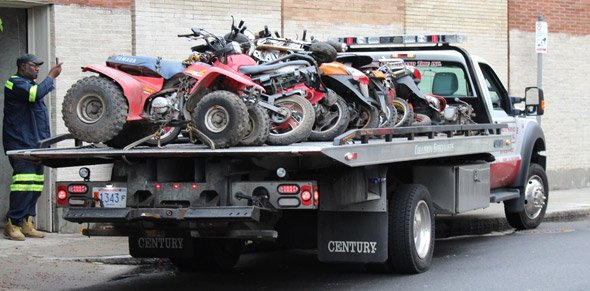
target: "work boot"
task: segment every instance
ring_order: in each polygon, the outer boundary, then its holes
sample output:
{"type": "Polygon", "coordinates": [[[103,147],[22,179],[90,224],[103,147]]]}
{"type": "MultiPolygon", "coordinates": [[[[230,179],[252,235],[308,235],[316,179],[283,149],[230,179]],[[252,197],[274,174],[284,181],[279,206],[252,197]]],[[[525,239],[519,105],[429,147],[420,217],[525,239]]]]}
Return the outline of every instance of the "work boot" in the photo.
{"type": "Polygon", "coordinates": [[[21,229],[22,235],[23,233],[26,237],[39,238],[44,238],[45,234],[42,232],[36,230],[34,225],[33,222],[33,218],[32,216],[28,216],[24,221],[21,229]]]}
{"type": "Polygon", "coordinates": [[[12,224],[12,223],[9,217],[5,226],[4,233],[4,234],[7,239],[15,240],[19,241],[23,241],[25,240],[25,236],[21,231],[21,227],[12,224]]]}

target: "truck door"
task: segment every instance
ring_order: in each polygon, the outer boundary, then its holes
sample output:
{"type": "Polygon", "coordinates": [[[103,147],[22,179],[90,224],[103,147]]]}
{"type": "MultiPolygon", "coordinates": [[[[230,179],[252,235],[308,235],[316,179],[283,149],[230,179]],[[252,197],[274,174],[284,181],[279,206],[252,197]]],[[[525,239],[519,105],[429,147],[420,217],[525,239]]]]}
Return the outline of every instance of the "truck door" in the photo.
{"type": "Polygon", "coordinates": [[[507,128],[502,129],[502,133],[511,135],[512,149],[495,154],[496,161],[491,164],[490,180],[492,189],[508,186],[512,184],[516,178],[519,170],[522,158],[520,154],[522,144],[521,139],[524,124],[519,124],[513,110],[507,91],[491,67],[487,63],[478,62],[482,75],[479,79],[483,82],[482,90],[488,106],[491,110],[492,122],[507,124],[507,128]]]}

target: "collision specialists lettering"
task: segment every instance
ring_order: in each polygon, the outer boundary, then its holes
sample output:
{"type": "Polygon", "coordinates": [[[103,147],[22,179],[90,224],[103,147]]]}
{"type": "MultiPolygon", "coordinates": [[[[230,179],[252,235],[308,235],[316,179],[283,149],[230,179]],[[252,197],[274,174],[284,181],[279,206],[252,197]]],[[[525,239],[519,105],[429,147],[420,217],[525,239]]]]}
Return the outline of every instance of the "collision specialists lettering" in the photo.
{"type": "Polygon", "coordinates": [[[432,143],[434,144],[422,145],[416,145],[415,148],[415,155],[431,154],[438,153],[452,152],[456,150],[453,143],[432,143]]]}
{"type": "Polygon", "coordinates": [[[328,241],[328,251],[332,253],[376,253],[377,249],[376,246],[378,242],[358,241],[328,241]]]}
{"type": "Polygon", "coordinates": [[[138,240],[138,244],[139,248],[146,249],[183,249],[183,238],[178,238],[148,237],[140,237],[138,240]]]}

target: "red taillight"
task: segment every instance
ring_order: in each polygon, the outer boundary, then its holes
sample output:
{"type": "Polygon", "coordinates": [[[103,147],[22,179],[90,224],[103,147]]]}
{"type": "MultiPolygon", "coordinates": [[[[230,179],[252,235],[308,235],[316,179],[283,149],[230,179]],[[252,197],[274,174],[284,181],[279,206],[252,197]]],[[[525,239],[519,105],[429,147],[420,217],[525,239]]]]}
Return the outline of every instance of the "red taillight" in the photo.
{"type": "Polygon", "coordinates": [[[180,184],[177,183],[173,183],[172,186],[173,189],[176,190],[180,189],[180,184]]]}
{"type": "Polygon", "coordinates": [[[197,189],[198,188],[198,184],[193,183],[191,186],[192,189],[197,189]]]}
{"type": "Polygon", "coordinates": [[[312,196],[311,187],[309,186],[303,186],[301,190],[302,190],[300,197],[301,197],[302,203],[303,205],[307,206],[311,205],[312,201],[312,196]]]}
{"type": "Polygon", "coordinates": [[[57,193],[56,191],[57,199],[57,204],[62,205],[68,204],[67,203],[67,197],[68,195],[66,189],[68,188],[64,185],[62,185],[57,187],[57,193]]]}
{"type": "Polygon", "coordinates": [[[160,183],[156,183],[155,185],[155,189],[157,190],[161,190],[162,186],[160,183]]]}
{"type": "Polygon", "coordinates": [[[298,185],[292,184],[281,184],[283,185],[279,185],[277,190],[279,193],[280,194],[298,194],[300,189],[298,185]]]}
{"type": "Polygon", "coordinates": [[[86,193],[88,192],[88,188],[86,185],[82,184],[72,184],[67,186],[67,192],[75,194],[81,194],[86,193]]]}
{"type": "Polygon", "coordinates": [[[319,192],[317,187],[314,187],[314,191],[313,200],[314,205],[317,206],[319,202],[319,192]]]}

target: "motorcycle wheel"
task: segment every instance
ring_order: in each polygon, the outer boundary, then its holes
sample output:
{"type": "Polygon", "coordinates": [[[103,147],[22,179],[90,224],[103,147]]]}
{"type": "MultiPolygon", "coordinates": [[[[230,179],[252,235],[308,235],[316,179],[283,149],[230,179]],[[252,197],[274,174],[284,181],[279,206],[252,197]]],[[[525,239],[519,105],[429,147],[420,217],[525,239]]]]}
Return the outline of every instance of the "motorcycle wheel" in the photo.
{"type": "Polygon", "coordinates": [[[395,107],[398,114],[397,115],[396,121],[394,125],[394,127],[399,127],[408,126],[412,124],[414,117],[413,110],[406,100],[399,98],[395,97],[393,102],[393,106],[395,107]]]}
{"type": "Polygon", "coordinates": [[[64,122],[70,133],[77,139],[91,143],[106,142],[118,135],[125,125],[128,112],[128,107],[126,99],[120,87],[114,82],[108,78],[95,76],[89,76],[78,81],[69,89],[64,97],[62,112],[64,122]]]}
{"type": "MultiPolygon", "coordinates": [[[[182,128],[178,126],[179,127],[166,127],[162,130],[160,138],[160,145],[164,145],[172,142],[177,139],[182,129],[182,128]]],[[[156,146],[158,145],[158,141],[154,138],[152,138],[145,142],[145,143],[149,145],[156,146]]]]}
{"type": "Polygon", "coordinates": [[[216,148],[225,148],[237,145],[241,141],[248,124],[248,109],[242,100],[235,94],[228,91],[219,90],[207,94],[199,101],[192,114],[192,119],[197,129],[211,140],[216,148]]]}
{"type": "Polygon", "coordinates": [[[132,143],[149,135],[154,134],[158,130],[159,126],[156,124],[141,122],[134,123],[129,123],[125,124],[123,128],[119,133],[119,134],[110,140],[105,142],[105,144],[111,147],[116,148],[123,148],[128,145],[132,143]]]}
{"type": "Polygon", "coordinates": [[[335,48],[331,45],[325,42],[318,41],[311,44],[310,49],[312,57],[318,62],[318,65],[335,61],[337,56],[337,52],[335,48]]]}
{"type": "Polygon", "coordinates": [[[379,110],[379,127],[382,128],[387,128],[394,127],[397,120],[397,114],[398,116],[397,110],[395,106],[389,105],[384,109],[386,110],[379,110]]]}
{"type": "Polygon", "coordinates": [[[358,129],[379,128],[379,110],[375,107],[367,108],[364,106],[360,107],[359,117],[350,124],[349,123],[349,128],[354,129],[358,129]]]}
{"type": "Polygon", "coordinates": [[[316,112],[315,122],[311,133],[309,139],[315,141],[331,141],[346,130],[350,120],[350,116],[347,103],[341,96],[330,90],[328,94],[333,94],[337,101],[333,105],[329,106],[322,105],[321,102],[317,105],[319,108],[316,112]]]}
{"type": "Polygon", "coordinates": [[[248,106],[248,118],[249,120],[248,125],[249,125],[245,135],[242,139],[239,144],[245,146],[256,146],[263,145],[267,140],[269,136],[269,119],[268,114],[265,109],[256,105],[248,106]]]}
{"type": "Polygon", "coordinates": [[[276,100],[274,106],[285,108],[291,112],[291,114],[287,120],[280,123],[271,121],[278,119],[271,116],[270,133],[268,140],[268,144],[279,145],[286,145],[302,141],[308,138],[311,133],[315,119],[315,115],[313,107],[308,100],[301,96],[294,95],[276,100]]]}
{"type": "Polygon", "coordinates": [[[431,118],[428,116],[424,114],[415,114],[414,121],[413,119],[412,126],[427,126],[432,124],[431,118]]]}

